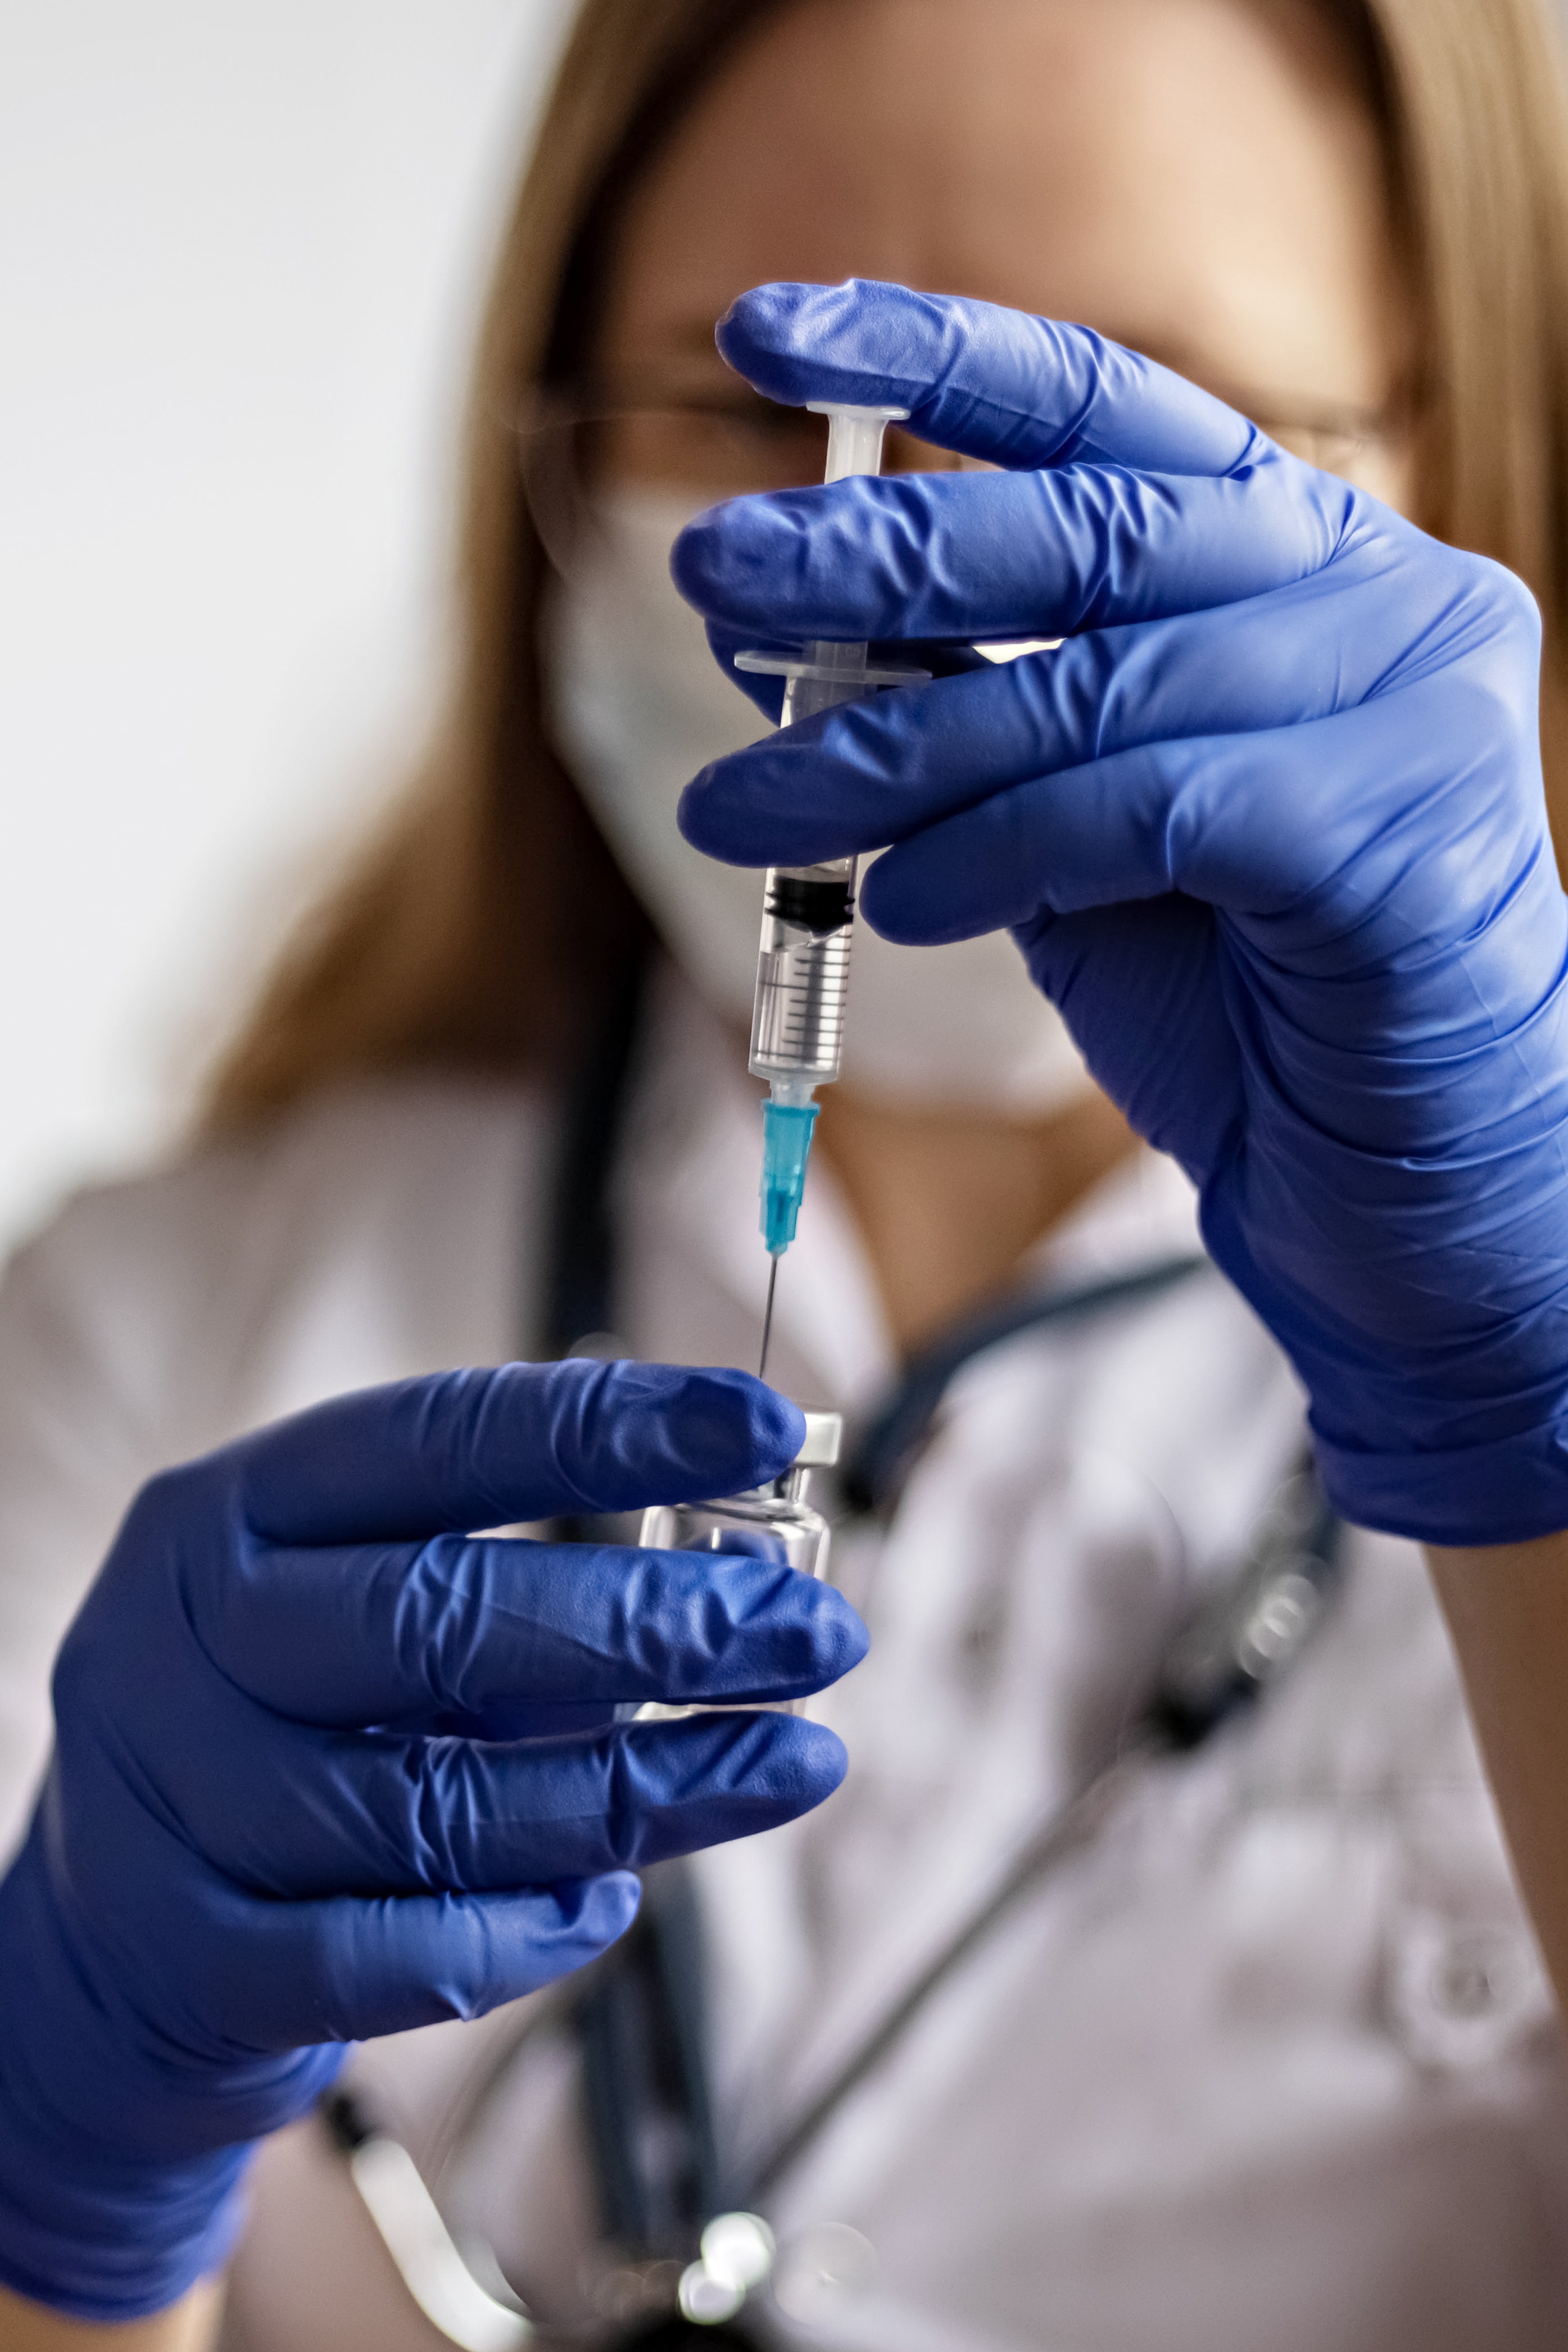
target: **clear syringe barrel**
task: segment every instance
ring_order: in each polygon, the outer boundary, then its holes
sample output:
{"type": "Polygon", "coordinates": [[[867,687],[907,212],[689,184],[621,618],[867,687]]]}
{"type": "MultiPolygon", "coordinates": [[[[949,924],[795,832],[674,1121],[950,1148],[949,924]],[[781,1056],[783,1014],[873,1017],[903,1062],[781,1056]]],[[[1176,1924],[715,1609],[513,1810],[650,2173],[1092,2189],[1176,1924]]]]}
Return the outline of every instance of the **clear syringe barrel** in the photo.
{"type": "MultiPolygon", "coordinates": [[[[766,874],[749,1068],[772,1083],[776,1097],[790,1079],[809,1088],[836,1080],[839,1073],[850,970],[857,860],[852,857],[807,866],[770,868],[766,874]]],[[[786,683],[782,724],[788,725],[868,693],[866,644],[821,641],[807,645],[804,667],[786,683]]]]}
{"type": "MultiPolygon", "coordinates": [[[[751,1072],[770,1083],[763,1183],[763,1227],[771,1251],[782,1251],[793,1236],[810,1142],[813,1091],[839,1076],[849,977],[858,860],[848,857],[805,866],[769,868],[766,877],[750,1055],[751,1072]]],[[[786,727],[876,690],[890,673],[870,669],[866,642],[816,641],[806,645],[798,661],[742,654],[737,666],[786,676],[781,723],[786,727]]],[[[887,424],[908,415],[900,409],[812,403],[808,406],[829,418],[826,482],[879,472],[887,424]]]]}
{"type": "Polygon", "coordinates": [[[776,1097],[795,1080],[808,1091],[836,1079],[839,1074],[848,984],[857,860],[853,857],[811,866],[767,870],[750,1054],[750,1071],[772,1083],[776,1097]]]}

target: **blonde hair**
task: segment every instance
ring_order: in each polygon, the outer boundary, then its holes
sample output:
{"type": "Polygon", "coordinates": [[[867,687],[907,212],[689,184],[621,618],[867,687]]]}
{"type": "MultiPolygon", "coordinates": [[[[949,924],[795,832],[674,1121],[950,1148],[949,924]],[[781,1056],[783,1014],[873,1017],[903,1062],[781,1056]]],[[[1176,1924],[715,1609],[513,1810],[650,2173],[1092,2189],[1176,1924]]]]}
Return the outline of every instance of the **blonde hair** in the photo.
{"type": "MultiPolygon", "coordinates": [[[[700,84],[785,0],[584,0],[558,72],[505,238],[482,331],[468,423],[459,572],[460,654],[448,707],[422,772],[358,862],[299,930],[210,1085],[205,1125],[230,1130],[348,1076],[423,1066],[559,1073],[581,1047],[606,992],[648,938],[644,919],[548,740],[537,652],[539,600],[548,568],[522,493],[512,420],[529,386],[569,380],[589,353],[608,239],[628,193],[700,84]]],[[[1348,41],[1387,141],[1392,187],[1419,304],[1421,520],[1445,540],[1496,557],[1522,576],[1541,601],[1547,628],[1542,705],[1549,778],[1568,792],[1568,114],[1545,0],[1319,0],[1348,41]]]]}

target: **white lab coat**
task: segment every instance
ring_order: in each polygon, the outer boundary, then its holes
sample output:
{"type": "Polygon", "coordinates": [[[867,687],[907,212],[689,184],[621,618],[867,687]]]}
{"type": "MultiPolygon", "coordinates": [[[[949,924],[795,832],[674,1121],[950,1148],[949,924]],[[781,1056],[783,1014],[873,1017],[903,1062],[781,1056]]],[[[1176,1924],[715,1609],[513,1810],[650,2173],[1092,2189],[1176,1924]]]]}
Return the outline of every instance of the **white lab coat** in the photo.
{"type": "MultiPolygon", "coordinates": [[[[1022,1906],[783,2183],[771,2207],[800,2341],[890,2352],[1558,2352],[1568,2340],[1568,2109],[1552,2010],[1467,1733],[1448,1648],[1412,1546],[1355,1536],[1344,1596],[1289,1683],[1195,1758],[1155,1769],[1095,1843],[1022,1906]],[[857,2232],[837,2288],[817,2277],[823,2228],[857,2232]]],[[[763,2143],[808,2097],[1037,1820],[1105,1748],[1182,1610],[1226,1567],[1300,1439],[1300,1402],[1278,1350],[1218,1276],[1205,1274],[1145,1304],[1015,1339],[963,1372],[889,1535],[844,1538],[835,1566],[873,1627],[871,1658],[818,1708],[850,1742],[851,1780],[807,1822],[701,1858],[698,1876],[714,1955],[713,2056],[721,2124],[735,2146],[763,2143]]],[[[424,1077],[368,1087],[306,1106],[268,1134],[79,1200],[14,1264],[0,1299],[0,1790],[13,1837],[46,1748],[47,1660],[135,1486],[151,1470],[341,1388],[525,1351],[537,1330],[555,1117],[526,1088],[424,1077]]],[[[765,1269],[755,1231],[756,1110],[730,1045],[674,983],[663,987],[618,1181],[625,1339],[647,1357],[748,1362],[765,1269]]],[[[440,2341],[407,2302],[316,2126],[300,2125],[265,2152],[231,2298],[230,2341],[250,2352],[412,2352],[440,2341]]],[[[457,2221],[483,2230],[542,2308],[580,2313],[593,2229],[568,2049],[542,2031],[468,2155],[441,2174],[457,2221]]],[[[891,1370],[891,1351],[856,1236],[820,1167],[781,1280],[774,1377],[805,1402],[864,1408],[891,1370]]],[[[1114,1174],[1040,1254],[1043,1277],[1078,1282],[1191,1245],[1192,1196],[1170,1165],[1147,1155],[1114,1174]]],[[[399,2037],[353,2059],[363,2092],[433,2167],[459,2087],[484,2068],[507,2019],[399,2037]]]]}

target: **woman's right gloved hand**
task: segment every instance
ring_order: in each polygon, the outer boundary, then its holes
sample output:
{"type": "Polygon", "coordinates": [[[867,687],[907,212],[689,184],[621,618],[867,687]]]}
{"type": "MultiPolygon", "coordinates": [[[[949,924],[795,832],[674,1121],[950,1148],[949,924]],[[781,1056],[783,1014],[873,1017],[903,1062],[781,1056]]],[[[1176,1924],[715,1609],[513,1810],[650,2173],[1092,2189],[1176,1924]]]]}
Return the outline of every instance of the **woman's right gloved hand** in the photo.
{"type": "Polygon", "coordinates": [[[741,498],[699,517],[676,543],[672,567],[722,657],[756,643],[1066,640],[1056,649],[833,709],[712,764],[687,789],[680,823],[695,845],[739,865],[800,865],[891,846],[866,876],[863,912],[891,939],[928,944],[1007,928],[1107,1093],[1193,1177],[1210,1252],[1288,1349],[1308,1391],[1328,1492],[1349,1518],[1448,1547],[1521,1542],[1568,1528],[1568,910],[1546,822],[1536,704],[1540,619],[1524,587],[1497,565],[1441,544],[1346,483],[1298,461],[1208,394],[1084,330],[958,299],[858,282],[753,289],[720,324],[723,354],[769,398],[897,406],[920,436],[987,467],[741,498]]]}
{"type": "Polygon", "coordinates": [[[789,1715],[728,1713],[617,1728],[616,1708],[636,1700],[780,1700],[823,1687],[864,1654],[860,1620],[831,1589],[760,1560],[471,1537],[463,1530],[737,1491],[781,1472],[804,1434],[797,1409],[741,1372],[570,1362],[447,1374],[341,1398],[156,1478],[141,1493],[62,1650],[55,1679],[57,1748],[28,1839],[0,1892],[0,2282],[81,2319],[120,2321],[167,2306],[227,2251],[248,2145],[311,2105],[353,2039],[480,2012],[584,1964],[624,1932],[637,1905],[637,1865],[791,1820],[837,1786],[845,1753],[830,1731],[789,1715]]]}

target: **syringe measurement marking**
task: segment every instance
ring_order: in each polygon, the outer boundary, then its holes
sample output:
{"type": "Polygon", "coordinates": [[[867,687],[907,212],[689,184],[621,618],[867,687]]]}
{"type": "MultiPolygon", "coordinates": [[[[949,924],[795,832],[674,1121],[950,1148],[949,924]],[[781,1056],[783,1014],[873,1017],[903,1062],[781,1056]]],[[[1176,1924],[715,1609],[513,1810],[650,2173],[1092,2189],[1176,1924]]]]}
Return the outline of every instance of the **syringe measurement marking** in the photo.
{"type": "Polygon", "coordinates": [[[815,1066],[822,1061],[821,1040],[835,1043],[842,1026],[847,985],[850,943],[847,938],[835,939],[821,953],[810,954],[801,946],[763,952],[759,977],[756,1025],[761,1047],[757,1059],[809,1062],[815,1066]]]}

